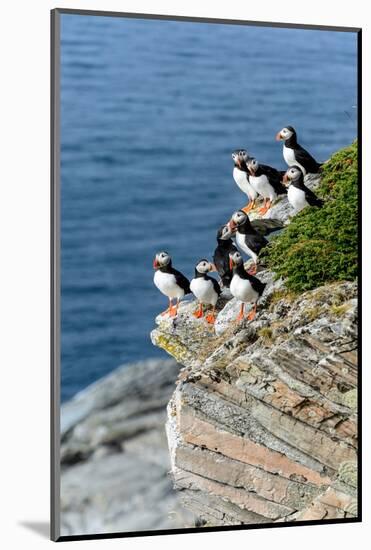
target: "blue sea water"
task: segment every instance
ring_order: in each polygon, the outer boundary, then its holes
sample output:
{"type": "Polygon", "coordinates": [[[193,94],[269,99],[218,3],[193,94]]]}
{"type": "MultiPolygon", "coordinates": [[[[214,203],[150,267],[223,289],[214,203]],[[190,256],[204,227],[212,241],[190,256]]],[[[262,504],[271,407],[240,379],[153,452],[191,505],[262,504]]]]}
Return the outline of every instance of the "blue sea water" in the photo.
{"type": "Polygon", "coordinates": [[[61,254],[62,276],[62,400],[68,399],[78,391],[121,364],[164,354],[151,345],[149,335],[156,313],[167,307],[166,300],[153,285],[152,259],[156,250],[165,249],[172,254],[175,266],[191,277],[197,259],[212,256],[216,230],[245,200],[232,179],[231,150],[243,147],[263,162],[283,169],[282,146],[273,140],[277,131],[289,123],[297,129],[301,143],[321,162],[339,148],[350,143],[356,135],[356,34],[349,33],[166,21],[156,21],[64,14],[61,23],[61,254]]]}

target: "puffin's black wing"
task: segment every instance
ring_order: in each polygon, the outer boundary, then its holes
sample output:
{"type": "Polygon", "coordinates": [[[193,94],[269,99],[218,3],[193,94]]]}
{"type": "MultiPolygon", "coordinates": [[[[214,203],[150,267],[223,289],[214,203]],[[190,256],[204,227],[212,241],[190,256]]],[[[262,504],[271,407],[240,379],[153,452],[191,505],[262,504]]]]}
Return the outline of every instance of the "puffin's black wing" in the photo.
{"type": "Polygon", "coordinates": [[[256,292],[258,292],[258,293],[260,297],[263,293],[266,286],[266,283],[264,283],[261,281],[256,277],[247,273],[249,281],[250,281],[251,285],[256,292]]]}
{"type": "Polygon", "coordinates": [[[269,181],[272,186],[277,194],[278,195],[282,195],[287,194],[287,189],[281,182],[281,181],[269,179],[269,181]]]}
{"type": "Polygon", "coordinates": [[[229,264],[229,253],[237,252],[237,249],[231,241],[230,246],[226,248],[218,246],[214,251],[213,260],[215,266],[220,276],[225,287],[229,287],[233,274],[229,264]]]}
{"type": "Polygon", "coordinates": [[[221,278],[223,278],[227,273],[228,275],[230,271],[229,264],[229,257],[228,252],[225,248],[221,248],[217,247],[214,252],[213,259],[214,264],[221,278]]]}
{"type": "Polygon", "coordinates": [[[228,253],[230,254],[234,254],[233,253],[238,251],[238,249],[234,244],[231,240],[231,242],[229,248],[229,249],[228,253]]]}
{"type": "Polygon", "coordinates": [[[310,155],[311,154],[299,145],[297,145],[294,151],[296,161],[303,166],[308,173],[318,173],[320,168],[320,164],[310,155]]]}
{"type": "Polygon", "coordinates": [[[316,196],[314,192],[304,185],[305,196],[306,200],[310,206],[313,206],[320,207],[323,205],[324,201],[318,197],[316,196]]]}
{"type": "Polygon", "coordinates": [[[251,221],[251,224],[254,230],[258,233],[263,236],[268,235],[273,232],[281,229],[285,226],[283,224],[280,220],[274,219],[259,219],[251,221]]]}
{"type": "Polygon", "coordinates": [[[185,293],[185,294],[189,294],[191,292],[190,287],[190,283],[188,279],[180,272],[172,267],[172,273],[175,277],[177,285],[183,289],[185,293]]]}
{"type": "Polygon", "coordinates": [[[256,254],[259,254],[260,250],[269,244],[268,240],[258,233],[250,233],[245,235],[245,240],[247,247],[251,250],[256,254]]]}
{"type": "Polygon", "coordinates": [[[207,279],[211,281],[212,281],[213,286],[214,290],[218,295],[218,297],[221,293],[221,289],[219,283],[212,277],[208,276],[207,279]]]}
{"type": "Polygon", "coordinates": [[[270,183],[278,195],[287,194],[287,189],[282,183],[282,179],[283,175],[279,171],[272,167],[267,165],[260,165],[262,172],[267,176],[270,183]]]}

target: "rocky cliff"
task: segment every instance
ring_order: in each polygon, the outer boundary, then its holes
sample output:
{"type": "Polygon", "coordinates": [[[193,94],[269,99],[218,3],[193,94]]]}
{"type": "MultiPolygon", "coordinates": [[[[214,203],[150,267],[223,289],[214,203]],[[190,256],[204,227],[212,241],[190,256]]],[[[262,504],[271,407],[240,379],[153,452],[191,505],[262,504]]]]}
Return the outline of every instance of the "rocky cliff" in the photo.
{"type": "MultiPolygon", "coordinates": [[[[355,517],[357,513],[356,503],[357,469],[357,282],[345,281],[333,282],[303,293],[293,293],[286,288],[283,279],[276,279],[273,273],[263,269],[257,276],[268,284],[254,321],[234,322],[240,304],[224,295],[219,301],[215,328],[191,315],[197,306],[194,302],[184,302],[176,319],[158,316],[151,336],[154,344],[162,348],[184,366],[179,375],[175,391],[168,405],[167,432],[174,486],[181,494],[184,505],[199,517],[201,525],[225,525],[267,523],[287,521],[355,517]]],[[[289,223],[290,207],[284,198],[267,215],[289,223]]],[[[306,178],[310,187],[318,185],[318,178],[306,178]]]]}

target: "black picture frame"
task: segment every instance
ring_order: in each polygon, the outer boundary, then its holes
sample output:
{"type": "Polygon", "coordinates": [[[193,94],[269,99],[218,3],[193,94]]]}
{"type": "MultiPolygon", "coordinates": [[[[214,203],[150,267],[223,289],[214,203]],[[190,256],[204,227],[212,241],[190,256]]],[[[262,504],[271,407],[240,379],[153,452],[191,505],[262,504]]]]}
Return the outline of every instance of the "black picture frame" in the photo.
{"type": "Polygon", "coordinates": [[[50,507],[51,539],[58,542],[65,541],[136,537],[188,533],[280,528],[319,525],[354,523],[362,522],[362,353],[362,222],[361,218],[362,204],[361,184],[362,180],[362,29],[357,27],[346,27],[309,24],[301,24],[193,17],[151,14],[58,8],[51,10],[51,151],[51,203],[50,207],[51,215],[50,255],[51,285],[51,385],[50,390],[51,410],[51,500],[50,507]],[[248,525],[174,529],[164,530],[153,530],[60,536],[60,529],[60,352],[60,140],[59,136],[60,122],[60,17],[65,14],[141,19],[250,26],[318,30],[357,33],[357,97],[358,101],[357,122],[358,148],[358,180],[359,184],[358,203],[358,279],[359,283],[358,312],[359,328],[358,345],[359,355],[358,378],[359,382],[357,391],[359,412],[358,423],[359,442],[358,457],[358,513],[357,518],[330,519],[248,525]]]}

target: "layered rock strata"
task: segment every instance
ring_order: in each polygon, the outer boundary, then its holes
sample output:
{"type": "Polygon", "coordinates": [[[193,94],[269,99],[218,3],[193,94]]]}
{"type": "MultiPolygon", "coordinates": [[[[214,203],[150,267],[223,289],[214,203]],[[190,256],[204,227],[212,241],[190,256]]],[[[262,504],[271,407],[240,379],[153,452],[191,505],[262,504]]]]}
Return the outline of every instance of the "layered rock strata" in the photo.
{"type": "Polygon", "coordinates": [[[192,314],[196,304],[183,304],[177,321],[157,317],[158,326],[152,333],[152,340],[183,364],[176,389],[168,406],[167,432],[175,487],[181,492],[184,504],[209,525],[248,524],[303,519],[355,517],[356,513],[357,413],[356,284],[347,282],[328,285],[294,298],[283,289],[282,282],[273,282],[271,274],[264,272],[259,276],[267,281],[268,287],[255,322],[233,323],[240,305],[233,299],[221,307],[215,331],[202,320],[195,319],[192,314]],[[352,477],[342,476],[341,471],[353,471],[352,477]]]}

